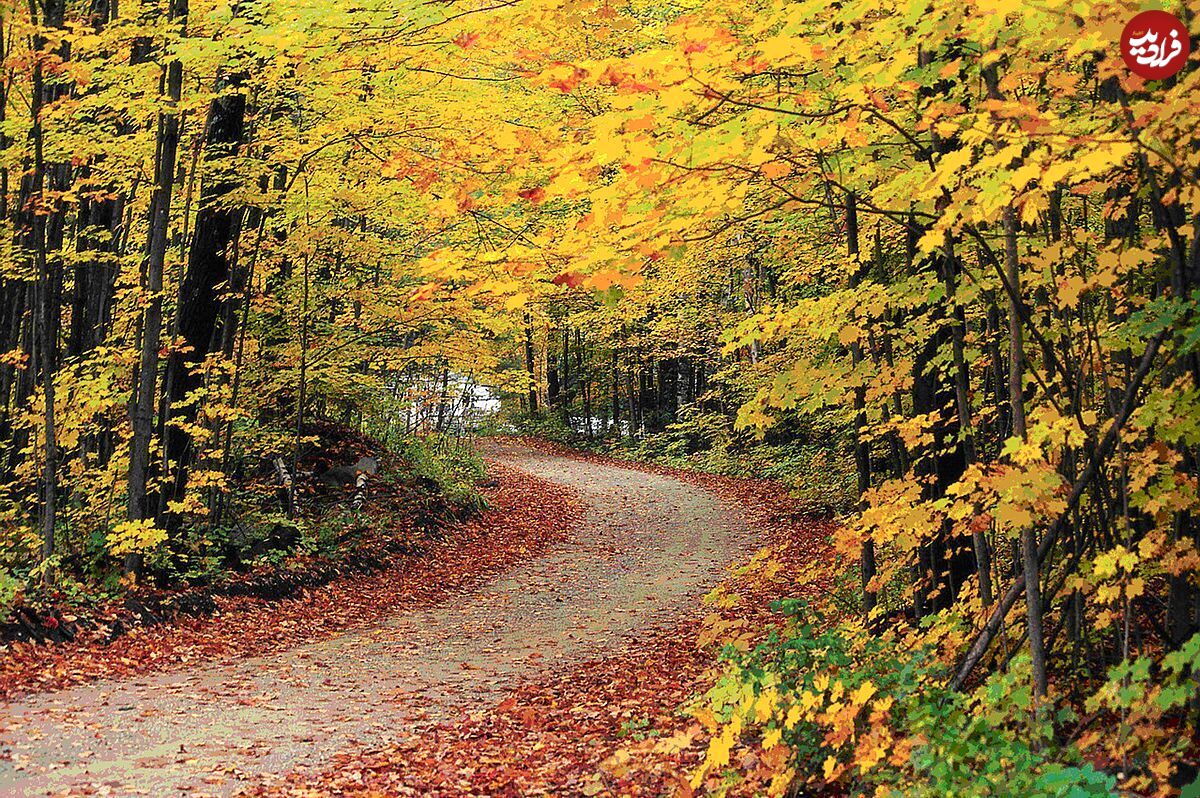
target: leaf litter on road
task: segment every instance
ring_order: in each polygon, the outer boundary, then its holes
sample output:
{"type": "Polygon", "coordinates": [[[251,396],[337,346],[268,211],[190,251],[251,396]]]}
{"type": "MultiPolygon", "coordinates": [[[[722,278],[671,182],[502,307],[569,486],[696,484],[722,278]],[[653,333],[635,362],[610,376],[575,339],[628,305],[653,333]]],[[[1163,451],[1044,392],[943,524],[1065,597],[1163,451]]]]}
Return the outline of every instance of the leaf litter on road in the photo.
{"type": "Polygon", "coordinates": [[[744,628],[762,636],[779,618],[770,605],[780,595],[812,595],[828,586],[806,580],[806,563],[827,553],[832,524],[795,516],[786,489],[772,482],[719,477],[583,454],[539,442],[534,446],[554,454],[666,475],[707,489],[744,510],[751,522],[768,530],[775,568],[762,572],[746,569],[731,570],[718,589],[738,600],[708,607],[698,606],[678,617],[645,626],[616,651],[523,681],[492,707],[469,712],[457,721],[410,730],[394,745],[365,751],[348,749],[336,754],[331,767],[318,774],[307,772],[264,778],[246,794],[257,796],[359,795],[500,796],[551,795],[692,795],[689,776],[705,755],[709,731],[684,710],[690,701],[709,687],[716,658],[713,629],[744,628]]]}
{"type": "Polygon", "coordinates": [[[219,612],[207,617],[181,618],[169,624],[133,629],[111,643],[95,638],[60,644],[11,643],[0,655],[0,699],[104,679],[133,677],[227,659],[258,655],[366,625],[393,608],[434,603],[454,591],[488,579],[564,539],[583,512],[571,490],[494,463],[489,470],[497,485],[485,491],[490,507],[480,517],[459,523],[443,539],[428,541],[417,555],[394,555],[388,567],[368,576],[350,575],[290,599],[270,601],[242,596],[218,599],[219,612]]]}

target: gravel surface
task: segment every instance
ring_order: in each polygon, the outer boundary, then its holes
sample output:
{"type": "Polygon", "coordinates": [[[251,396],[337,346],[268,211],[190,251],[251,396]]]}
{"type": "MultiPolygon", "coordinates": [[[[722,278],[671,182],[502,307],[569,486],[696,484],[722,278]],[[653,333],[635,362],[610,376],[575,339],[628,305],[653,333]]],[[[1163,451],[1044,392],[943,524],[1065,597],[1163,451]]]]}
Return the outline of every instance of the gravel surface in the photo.
{"type": "Polygon", "coordinates": [[[578,491],[587,507],[585,520],[568,542],[469,592],[459,593],[437,606],[394,613],[365,628],[270,655],[119,682],[105,682],[29,697],[0,707],[0,795],[231,795],[257,775],[320,768],[330,754],[349,747],[386,745],[398,730],[448,720],[496,705],[514,681],[615,650],[646,625],[699,611],[699,598],[718,581],[728,565],[752,552],[761,537],[747,528],[739,510],[706,491],[665,476],[547,454],[513,444],[487,443],[488,458],[578,491]]]}

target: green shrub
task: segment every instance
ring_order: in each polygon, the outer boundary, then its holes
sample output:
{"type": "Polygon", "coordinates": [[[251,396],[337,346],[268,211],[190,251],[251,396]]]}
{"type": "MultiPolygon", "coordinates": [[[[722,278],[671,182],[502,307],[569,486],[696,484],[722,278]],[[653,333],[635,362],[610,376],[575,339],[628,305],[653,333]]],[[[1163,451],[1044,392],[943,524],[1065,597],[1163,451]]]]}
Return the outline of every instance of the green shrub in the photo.
{"type": "Polygon", "coordinates": [[[7,621],[24,587],[23,582],[15,577],[6,570],[0,568],[0,622],[7,621]]]}
{"type": "Polygon", "coordinates": [[[587,447],[589,443],[585,437],[580,435],[564,422],[561,416],[557,412],[540,411],[533,413],[527,413],[514,417],[511,422],[513,430],[518,434],[578,447],[587,447]]]}
{"type": "Polygon", "coordinates": [[[485,506],[485,501],[478,491],[478,484],[486,473],[483,462],[468,441],[451,436],[410,437],[399,444],[398,453],[413,477],[432,481],[448,502],[458,507],[471,510],[482,510],[485,506]]]}
{"type": "Polygon", "coordinates": [[[832,784],[853,794],[908,796],[980,796],[1010,795],[1079,798],[1114,794],[1115,779],[1086,763],[1078,750],[1056,738],[1055,727],[1073,716],[1046,703],[1035,709],[1029,686],[1028,664],[1018,658],[1007,672],[997,673],[971,694],[946,688],[946,670],[930,649],[908,650],[889,637],[872,635],[860,627],[828,629],[799,602],[782,603],[792,620],[784,633],[774,632],[763,642],[745,653],[729,645],[722,655],[727,667],[698,712],[710,716],[716,733],[704,769],[714,770],[730,763],[729,749],[751,733],[765,750],[783,747],[787,756],[762,759],[779,762],[777,778],[789,783],[832,784]]]}
{"type": "MultiPolygon", "coordinates": [[[[705,411],[694,405],[680,408],[678,421],[668,425],[664,431],[639,438],[607,441],[591,447],[618,456],[730,477],[775,479],[790,486],[799,511],[815,515],[835,515],[852,509],[857,489],[853,459],[846,455],[837,428],[789,429],[773,438],[758,441],[752,435],[736,431],[731,419],[720,413],[705,411]]],[[[567,438],[561,427],[554,431],[554,419],[526,427],[527,433],[576,445],[588,442],[567,438]]]]}

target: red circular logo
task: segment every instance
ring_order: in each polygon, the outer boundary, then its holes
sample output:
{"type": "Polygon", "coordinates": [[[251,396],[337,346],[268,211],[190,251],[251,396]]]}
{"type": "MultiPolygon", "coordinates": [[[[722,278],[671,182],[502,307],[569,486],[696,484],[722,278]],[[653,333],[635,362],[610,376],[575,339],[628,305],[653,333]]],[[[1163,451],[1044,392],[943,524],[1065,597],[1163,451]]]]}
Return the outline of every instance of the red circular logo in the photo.
{"type": "Polygon", "coordinates": [[[1132,72],[1148,80],[1161,80],[1176,74],[1184,65],[1190,52],[1190,36],[1182,22],[1173,14],[1159,10],[1143,11],[1133,17],[1125,27],[1121,35],[1120,46],[1123,60],[1132,72]]]}

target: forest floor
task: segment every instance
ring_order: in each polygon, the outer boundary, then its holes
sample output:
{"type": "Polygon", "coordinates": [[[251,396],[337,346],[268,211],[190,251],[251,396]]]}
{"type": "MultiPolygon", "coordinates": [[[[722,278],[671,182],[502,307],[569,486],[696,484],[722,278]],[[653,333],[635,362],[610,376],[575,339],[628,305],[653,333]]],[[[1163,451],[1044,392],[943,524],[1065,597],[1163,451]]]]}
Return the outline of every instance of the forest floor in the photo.
{"type": "MultiPolygon", "coordinates": [[[[365,617],[305,642],[267,646],[267,653],[222,651],[209,660],[173,661],[164,672],[124,676],[16,699],[0,708],[0,794],[11,795],[73,794],[228,795],[244,790],[308,794],[380,790],[384,793],[509,794],[606,791],[598,769],[620,743],[656,737],[655,718],[668,721],[701,668],[694,637],[705,609],[699,599],[767,539],[763,527],[741,503],[677,476],[560,454],[509,441],[487,445],[501,482],[497,497],[503,499],[506,483],[525,475],[548,489],[528,491],[488,522],[493,531],[545,521],[548,537],[569,518],[572,528],[539,549],[536,528],[524,552],[501,570],[427,600],[411,597],[384,607],[359,607],[365,617]]],[[[696,727],[677,724],[681,751],[699,734],[696,727]]],[[[385,572],[370,579],[402,583],[411,573],[385,572]]],[[[665,762],[662,776],[680,763],[665,762]]]]}

